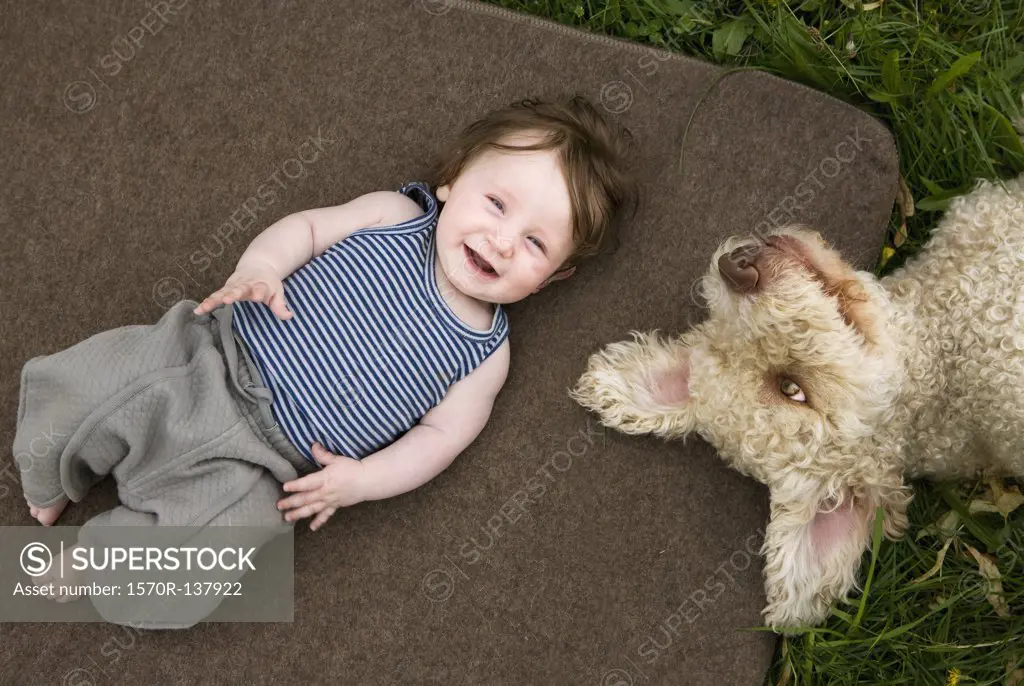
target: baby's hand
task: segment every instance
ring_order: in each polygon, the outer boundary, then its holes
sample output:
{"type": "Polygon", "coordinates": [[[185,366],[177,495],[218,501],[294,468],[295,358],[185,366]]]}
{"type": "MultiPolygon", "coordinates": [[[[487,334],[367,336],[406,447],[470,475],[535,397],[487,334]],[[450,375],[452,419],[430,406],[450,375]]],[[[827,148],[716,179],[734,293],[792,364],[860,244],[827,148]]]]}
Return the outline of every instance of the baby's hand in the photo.
{"type": "Polygon", "coordinates": [[[309,528],[316,530],[333,515],[337,508],[350,506],[364,501],[362,480],[364,469],[360,461],[348,457],[335,455],[327,451],[318,443],[313,443],[312,450],[318,462],[325,466],[322,470],[298,479],[285,483],[283,487],[286,492],[299,491],[295,495],[281,499],[277,504],[279,510],[290,510],[285,515],[285,519],[290,522],[317,514],[309,528]]]}
{"type": "Polygon", "coordinates": [[[195,314],[201,315],[213,310],[220,305],[237,301],[248,300],[262,302],[267,305],[277,317],[283,320],[290,319],[293,315],[286,305],[283,284],[281,280],[272,269],[260,267],[237,271],[227,280],[224,286],[206,298],[193,310],[195,314]]]}

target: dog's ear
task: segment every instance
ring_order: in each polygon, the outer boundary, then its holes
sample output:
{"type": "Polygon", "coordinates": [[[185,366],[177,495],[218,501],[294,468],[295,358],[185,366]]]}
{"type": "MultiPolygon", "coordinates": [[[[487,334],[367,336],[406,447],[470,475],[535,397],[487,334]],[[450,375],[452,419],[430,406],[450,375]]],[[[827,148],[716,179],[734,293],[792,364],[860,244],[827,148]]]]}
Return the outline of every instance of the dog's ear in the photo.
{"type": "Polygon", "coordinates": [[[856,586],[856,574],[869,538],[867,504],[846,493],[840,503],[823,500],[800,502],[780,498],[773,492],[771,500],[771,514],[762,551],[765,558],[765,587],[768,604],[765,610],[766,624],[779,632],[819,624],[830,614],[832,604],[856,586]]]}
{"type": "Polygon", "coordinates": [[[764,570],[768,603],[765,612],[767,624],[779,632],[814,625],[828,618],[834,603],[858,587],[857,576],[863,554],[869,547],[878,506],[884,510],[884,530],[890,538],[898,538],[906,526],[906,507],[912,495],[897,473],[885,477],[896,481],[889,486],[881,485],[868,486],[864,495],[857,495],[850,489],[843,489],[835,496],[799,497],[803,488],[794,489],[791,484],[771,488],[771,515],[762,549],[765,559],[764,570]]]}
{"type": "Polygon", "coordinates": [[[656,330],[646,334],[631,330],[633,340],[612,343],[590,357],[587,369],[569,395],[583,406],[598,413],[603,424],[629,434],[653,433],[665,437],[680,437],[692,430],[693,416],[690,406],[690,351],[677,339],[661,340],[656,330]]]}

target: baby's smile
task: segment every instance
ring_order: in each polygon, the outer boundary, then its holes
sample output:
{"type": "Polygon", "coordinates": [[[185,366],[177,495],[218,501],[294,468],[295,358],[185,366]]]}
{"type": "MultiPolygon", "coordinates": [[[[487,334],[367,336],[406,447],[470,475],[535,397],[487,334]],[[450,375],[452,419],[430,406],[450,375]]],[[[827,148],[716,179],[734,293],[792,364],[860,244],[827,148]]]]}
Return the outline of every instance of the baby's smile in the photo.
{"type": "Polygon", "coordinates": [[[467,245],[463,243],[463,254],[465,263],[473,274],[478,278],[485,281],[492,281],[497,279],[499,275],[490,263],[481,255],[467,245]]]}

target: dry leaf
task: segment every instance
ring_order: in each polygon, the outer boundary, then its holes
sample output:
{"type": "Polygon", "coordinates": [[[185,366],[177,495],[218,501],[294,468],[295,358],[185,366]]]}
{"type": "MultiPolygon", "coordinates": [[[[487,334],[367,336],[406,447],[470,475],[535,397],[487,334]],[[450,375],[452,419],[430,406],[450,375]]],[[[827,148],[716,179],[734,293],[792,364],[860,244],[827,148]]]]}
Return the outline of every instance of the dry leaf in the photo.
{"type": "Polygon", "coordinates": [[[936,522],[925,527],[917,533],[915,540],[919,540],[925,536],[930,535],[936,538],[949,538],[956,534],[959,527],[960,519],[958,513],[952,510],[948,512],[936,522]]]}
{"type": "Polygon", "coordinates": [[[966,544],[967,549],[978,563],[980,575],[986,580],[986,598],[1000,617],[1007,618],[1011,616],[1008,605],[1003,595],[1001,583],[1001,575],[997,567],[988,556],[984,555],[971,546],[966,544]]]}
{"type": "Polygon", "coordinates": [[[904,244],[908,236],[906,223],[905,219],[903,219],[893,238],[893,245],[898,248],[904,244]]]}
{"type": "Polygon", "coordinates": [[[1005,489],[1002,488],[1001,480],[993,479],[989,483],[993,493],[996,505],[1000,512],[1006,517],[1024,503],[1024,497],[1017,486],[1012,485],[1005,489]]]}
{"type": "Polygon", "coordinates": [[[949,537],[942,548],[938,553],[936,563],[931,569],[921,576],[911,581],[910,585],[916,584],[928,579],[940,571],[943,563],[944,557],[953,539],[949,537]]]}
{"type": "Polygon", "coordinates": [[[915,207],[912,194],[902,174],[900,174],[896,199],[901,218],[901,224],[896,233],[893,240],[894,246],[898,248],[905,242],[908,237],[906,223],[907,217],[913,216],[915,211],[915,207]]]}
{"type": "Polygon", "coordinates": [[[998,506],[990,500],[983,498],[972,500],[969,504],[969,511],[973,514],[979,512],[989,512],[996,513],[1000,512],[998,506]]]}
{"type": "Polygon", "coordinates": [[[915,211],[915,206],[912,193],[902,174],[899,177],[897,201],[900,207],[902,217],[909,217],[914,215],[915,211]]]}
{"type": "Polygon", "coordinates": [[[980,512],[998,512],[1005,518],[1024,503],[1024,497],[1016,486],[1011,486],[1005,490],[998,479],[988,480],[989,489],[982,497],[971,501],[968,508],[971,513],[980,512]]]}

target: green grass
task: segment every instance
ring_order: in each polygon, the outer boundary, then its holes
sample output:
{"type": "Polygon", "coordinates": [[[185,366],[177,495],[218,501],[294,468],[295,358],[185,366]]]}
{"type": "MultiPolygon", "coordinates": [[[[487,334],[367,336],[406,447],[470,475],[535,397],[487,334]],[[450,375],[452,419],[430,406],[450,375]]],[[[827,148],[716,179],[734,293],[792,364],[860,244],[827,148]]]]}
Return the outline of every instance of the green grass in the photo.
{"type": "Polygon", "coordinates": [[[947,515],[953,507],[962,509],[985,490],[978,484],[948,484],[937,487],[920,488],[911,509],[911,527],[905,540],[895,544],[882,541],[873,565],[870,554],[865,556],[864,575],[873,575],[867,596],[851,596],[851,606],[840,606],[827,625],[784,642],[766,683],[947,685],[954,670],[959,672],[959,684],[1005,684],[1007,675],[1021,668],[1020,679],[1024,684],[1024,513],[1019,509],[1006,518],[998,513],[976,513],[959,523],[953,535],[921,535],[925,527],[947,515]],[[1001,594],[982,576],[968,545],[995,563],[999,571],[1001,594]],[[950,541],[939,572],[922,582],[911,583],[932,569],[946,541],[950,541]],[[987,595],[1004,600],[1010,616],[1001,618],[987,595]],[[854,621],[862,603],[864,609],[859,621],[854,621]]]}
{"type": "MultiPolygon", "coordinates": [[[[889,244],[879,256],[877,274],[889,273],[921,248],[949,199],[967,190],[975,178],[1009,178],[1024,172],[1024,148],[1015,127],[1024,127],[1021,96],[1024,80],[1024,4],[1019,0],[962,0],[913,3],[807,0],[801,3],[671,0],[489,0],[492,4],[732,66],[757,67],[827,92],[886,122],[894,134],[908,197],[906,219],[895,209],[889,225],[889,244]]],[[[968,512],[968,504],[986,489],[983,484],[932,485],[919,482],[908,537],[899,543],[879,542],[876,559],[864,557],[873,579],[867,597],[855,597],[853,607],[840,607],[825,626],[781,642],[767,684],[1014,684],[1013,672],[1024,667],[1024,506],[1004,518],[1000,513],[968,512]],[[918,584],[910,583],[932,568],[948,538],[917,534],[955,508],[965,514],[946,552],[941,572],[918,584]],[[1009,617],[1000,616],[987,596],[978,563],[967,547],[989,556],[998,569],[1009,617]]]]}

